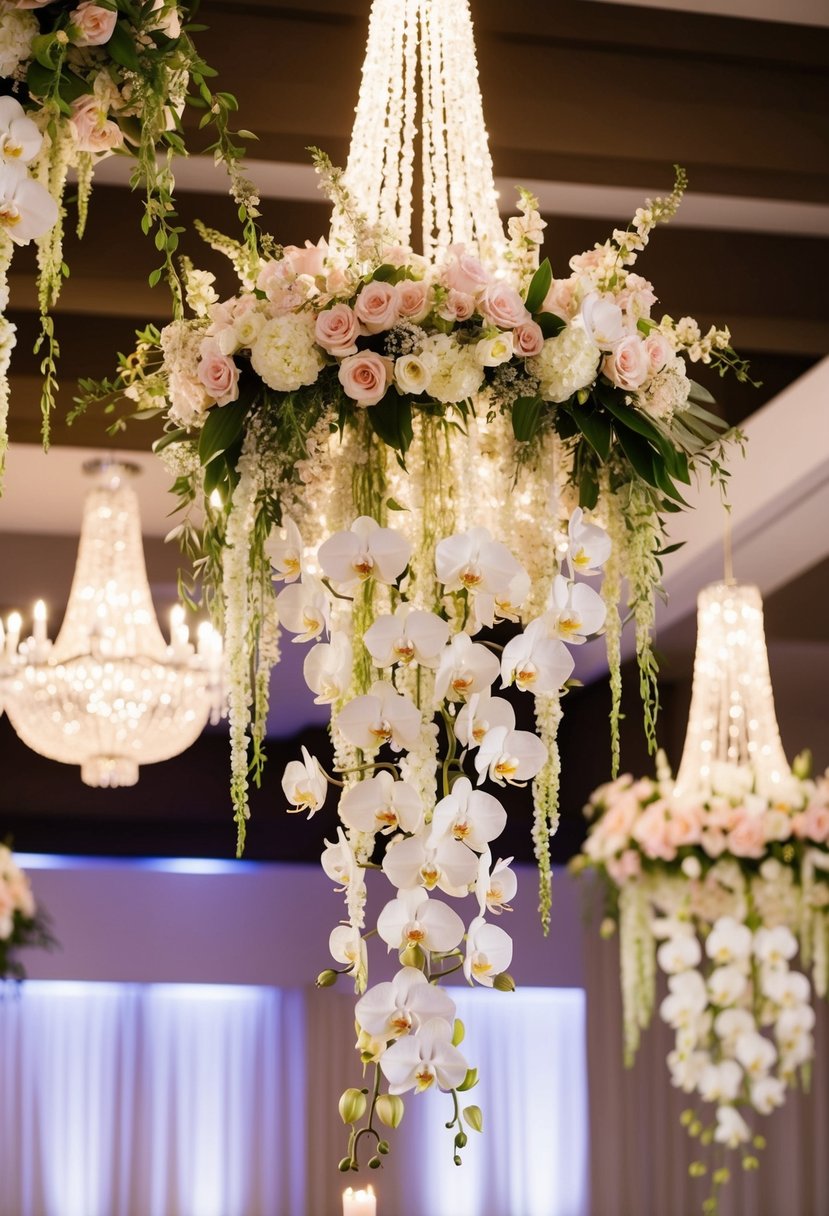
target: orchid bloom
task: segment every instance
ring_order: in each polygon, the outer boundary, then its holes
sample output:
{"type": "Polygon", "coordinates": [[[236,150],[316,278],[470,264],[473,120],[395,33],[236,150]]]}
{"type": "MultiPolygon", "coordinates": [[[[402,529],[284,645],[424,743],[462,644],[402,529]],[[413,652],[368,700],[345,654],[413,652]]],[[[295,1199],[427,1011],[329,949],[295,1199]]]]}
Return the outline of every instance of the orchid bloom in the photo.
{"type": "Polygon", "coordinates": [[[291,584],[283,589],[276,598],[275,603],[280,622],[286,630],[296,635],[292,640],[296,643],[308,642],[330,628],[330,602],[328,594],[320,579],[312,575],[305,575],[300,582],[291,584]]]}
{"type": "Polygon", "coordinates": [[[42,144],[42,135],[36,124],[28,117],[20,103],[12,96],[2,96],[0,100],[0,160],[14,164],[28,164],[37,156],[42,144]]]}
{"type": "Polygon", "coordinates": [[[411,545],[399,531],[382,527],[372,517],[360,516],[352,525],[350,530],[335,533],[320,546],[318,558],[323,573],[337,585],[339,589],[347,593],[355,592],[359,585],[371,578],[389,585],[395,583],[407,566],[411,552],[411,545]]]}
{"type": "Polygon", "coordinates": [[[740,1090],[743,1076],[743,1071],[739,1064],[733,1060],[727,1059],[717,1064],[711,1062],[702,1070],[698,1086],[700,1094],[704,1101],[711,1102],[729,1102],[735,1100],[740,1090]]]}
{"type": "Polygon", "coordinates": [[[466,895],[477,874],[477,858],[469,847],[448,835],[424,841],[419,835],[392,844],[386,851],[382,868],[391,883],[401,891],[421,886],[430,891],[436,887],[448,894],[458,898],[466,895]]]}
{"type": "Polygon", "coordinates": [[[327,780],[318,762],[303,745],[302,750],[303,761],[294,760],[288,763],[285,769],[282,781],[282,789],[287,799],[292,805],[287,809],[293,813],[308,809],[310,819],[324,804],[327,792],[327,780]]]}
{"type": "Polygon", "coordinates": [[[404,781],[395,781],[390,772],[383,770],[373,776],[357,783],[344,792],[338,808],[340,817],[347,825],[357,831],[372,834],[379,832],[386,835],[398,830],[410,833],[417,832],[422,819],[423,811],[420,795],[414,788],[404,781]]]}
{"type": "Polygon", "coordinates": [[[440,1017],[433,1017],[424,1023],[416,1033],[399,1039],[389,1047],[380,1060],[380,1067],[389,1085],[389,1094],[402,1094],[412,1089],[422,1092],[436,1082],[439,1088],[445,1091],[454,1089],[465,1080],[468,1067],[463,1055],[451,1042],[453,1030],[452,1023],[440,1017]]]}
{"type": "Polygon", "coordinates": [[[522,784],[535,777],[547,760],[548,752],[543,742],[530,732],[508,729],[504,726],[497,726],[488,731],[481,742],[475,761],[479,785],[488,777],[498,784],[522,784]]]}
{"type": "Polygon", "coordinates": [[[483,916],[477,916],[470,924],[467,935],[466,952],[463,968],[464,975],[470,983],[474,981],[488,987],[492,987],[495,976],[505,971],[509,966],[512,958],[513,948],[512,939],[501,927],[486,923],[483,916]]]}
{"type": "Polygon", "coordinates": [[[439,657],[449,638],[449,624],[435,613],[412,609],[406,604],[399,606],[393,615],[388,614],[379,616],[365,633],[363,640],[376,666],[383,668],[399,663],[406,666],[414,662],[428,668],[437,668],[439,657]]]}
{"type": "Polygon", "coordinates": [[[384,743],[389,743],[393,750],[411,749],[417,741],[421,726],[421,714],[409,697],[398,694],[393,685],[384,681],[377,681],[371,687],[368,694],[355,697],[343,707],[337,718],[337,725],[347,740],[355,746],[367,751],[373,751],[384,743]]]}
{"type": "Polygon", "coordinates": [[[351,643],[343,632],[334,632],[329,643],[318,643],[311,648],[305,659],[303,667],[303,676],[310,690],[316,694],[314,704],[333,704],[346,694],[351,683],[352,673],[353,653],[351,643]]]}
{"type": "Polygon", "coordinates": [[[473,749],[478,746],[488,731],[495,726],[504,726],[511,730],[515,728],[515,713],[509,702],[502,698],[485,693],[475,693],[460,710],[455,721],[455,733],[458,740],[466,747],[473,749]]]}
{"type": "Polygon", "coordinates": [[[690,969],[668,977],[669,996],[665,997],[660,1006],[660,1018],[676,1030],[686,1027],[695,1021],[705,1010],[708,1003],[705,981],[698,971],[690,969]]]}
{"type": "Polygon", "coordinates": [[[740,1034],[736,1041],[735,1055],[738,1062],[743,1068],[750,1079],[759,1079],[770,1071],[777,1059],[777,1050],[772,1042],[757,1031],[740,1034]]]}
{"type": "Polygon", "coordinates": [[[497,677],[499,669],[498,659],[487,647],[479,643],[474,643],[466,633],[457,633],[441,653],[435,679],[435,694],[438,699],[463,700],[475,692],[488,691],[492,683],[497,677]]]}
{"type": "Polygon", "coordinates": [[[716,967],[710,974],[707,982],[709,998],[712,1004],[721,1008],[733,1005],[740,999],[746,988],[747,982],[745,974],[741,968],[732,964],[716,967]]]}
{"type": "Polygon", "coordinates": [[[434,842],[447,835],[464,844],[477,853],[485,852],[490,841],[500,836],[506,826],[507,816],[505,809],[497,799],[484,791],[474,790],[468,778],[462,777],[455,781],[450,794],[438,802],[433,813],[431,838],[434,842]]]}
{"type": "Polygon", "coordinates": [[[492,627],[499,620],[518,621],[521,609],[531,589],[531,580],[526,570],[520,568],[510,581],[505,591],[495,594],[480,592],[473,597],[471,613],[472,621],[467,626],[467,631],[473,634],[483,627],[492,627]]]}
{"type": "Polygon", "coordinates": [[[332,930],[329,939],[329,950],[334,960],[352,969],[358,991],[365,987],[365,978],[367,974],[367,952],[366,945],[360,930],[349,925],[339,925],[332,930]]]}
{"type": "Polygon", "coordinates": [[[751,1137],[751,1131],[739,1111],[733,1105],[720,1105],[716,1111],[717,1124],[714,1134],[714,1140],[732,1149],[736,1149],[742,1144],[747,1143],[751,1137]]]}
{"type": "Polygon", "coordinates": [[[514,682],[521,691],[529,691],[536,695],[555,692],[559,690],[570,676],[574,667],[574,661],[568,650],[560,640],[548,637],[544,617],[531,622],[522,633],[511,639],[505,646],[501,658],[500,669],[502,680],[501,688],[506,688],[514,682]]]}
{"type": "Polygon", "coordinates": [[[571,574],[593,575],[597,573],[607,560],[611,551],[612,543],[606,531],[597,525],[584,522],[582,508],[576,508],[570,518],[568,528],[568,548],[567,559],[571,574]]]}
{"type": "Polygon", "coordinates": [[[455,534],[440,541],[436,547],[435,558],[437,576],[447,592],[465,589],[472,592],[480,592],[498,597],[507,595],[513,579],[523,573],[523,567],[505,545],[494,540],[488,529],[481,527],[475,527],[464,533],[455,534]]]}
{"type": "Polygon", "coordinates": [[[570,582],[559,574],[554,580],[551,595],[551,611],[544,616],[547,625],[548,635],[572,645],[582,645],[588,637],[597,633],[605,623],[606,607],[600,595],[586,584],[570,582]]]}
{"type": "Polygon", "coordinates": [[[356,1005],[355,1017],[362,1030],[370,1036],[383,1040],[400,1037],[418,1029],[426,1021],[434,1017],[441,1018],[452,1024],[455,1016],[455,1003],[444,989],[429,983],[425,975],[417,968],[403,967],[390,982],[380,983],[369,989],[356,1005]]]}
{"type": "Polygon", "coordinates": [[[698,965],[702,956],[702,952],[698,939],[694,934],[683,933],[676,936],[670,937],[661,944],[657,952],[657,960],[662,970],[669,975],[678,974],[698,965]]]}
{"type": "Polygon", "coordinates": [[[499,916],[504,910],[512,911],[509,901],[514,898],[518,887],[517,875],[509,868],[513,858],[499,859],[493,867],[491,853],[488,848],[479,858],[478,875],[476,885],[476,895],[482,916],[488,911],[499,916]]]}
{"type": "Polygon", "coordinates": [[[58,218],[58,206],[45,187],[30,177],[24,165],[17,162],[0,163],[0,230],[5,231],[14,243],[24,246],[34,239],[44,235],[54,226],[58,218]]]}
{"type": "Polygon", "coordinates": [[[443,902],[431,899],[423,888],[415,887],[399,891],[396,898],[387,903],[378,915],[377,926],[378,934],[388,947],[402,950],[409,946],[418,946],[425,951],[449,952],[457,947],[464,934],[463,922],[457,912],[443,902]]]}
{"type": "Polygon", "coordinates": [[[723,916],[717,920],[705,942],[705,950],[708,957],[718,966],[731,963],[744,964],[751,958],[753,935],[748,926],[729,916],[723,916]]]}
{"type": "Polygon", "coordinates": [[[303,540],[296,524],[287,514],[282,520],[282,537],[271,535],[265,545],[265,551],[272,566],[274,579],[292,583],[302,575],[303,540]]]}
{"type": "Polygon", "coordinates": [[[321,856],[321,865],[325,873],[331,880],[339,885],[338,890],[346,890],[358,873],[358,868],[354,852],[343,829],[338,827],[336,842],[325,841],[326,846],[321,856]]]}
{"type": "Polygon", "coordinates": [[[784,925],[771,928],[760,928],[756,933],[754,939],[754,953],[759,962],[770,967],[779,967],[793,958],[797,951],[797,941],[790,929],[784,925]]]}

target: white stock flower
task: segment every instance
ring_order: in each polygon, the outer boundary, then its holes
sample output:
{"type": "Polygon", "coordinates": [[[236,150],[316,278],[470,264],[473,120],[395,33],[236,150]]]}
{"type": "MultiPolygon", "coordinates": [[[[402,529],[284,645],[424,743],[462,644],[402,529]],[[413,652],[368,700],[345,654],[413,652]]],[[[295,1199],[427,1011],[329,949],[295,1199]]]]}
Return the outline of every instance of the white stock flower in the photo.
{"type": "Polygon", "coordinates": [[[24,245],[48,232],[58,220],[58,206],[47,190],[30,176],[23,165],[13,162],[0,164],[0,231],[4,230],[15,244],[24,245]]]}
{"type": "Polygon", "coordinates": [[[596,634],[604,624],[606,616],[606,608],[602,597],[586,584],[570,582],[561,575],[557,575],[554,580],[551,595],[551,610],[544,617],[549,635],[569,644],[584,644],[589,636],[596,634]]]}
{"type": "Polygon", "coordinates": [[[455,733],[458,740],[466,747],[473,749],[477,747],[490,729],[497,726],[505,726],[509,731],[515,728],[515,713],[509,702],[504,699],[485,692],[473,694],[459,712],[455,721],[455,733]]]}
{"type": "Polygon", "coordinates": [[[341,819],[350,827],[360,832],[371,834],[378,832],[386,834],[399,830],[410,833],[416,832],[420,826],[423,810],[420,796],[416,790],[405,781],[395,781],[391,773],[382,769],[374,776],[361,781],[347,789],[342,796],[338,809],[341,819]]]}
{"type": "Polygon", "coordinates": [[[356,1020],[366,1033],[381,1040],[396,1039],[418,1029],[426,1021],[434,1017],[441,1018],[452,1024],[455,1016],[455,1003],[444,989],[430,983],[419,969],[405,966],[397,973],[392,981],[380,983],[369,989],[357,1003],[355,1010],[356,1020]]]}
{"type": "Polygon", "coordinates": [[[728,1148],[735,1149],[750,1140],[751,1134],[749,1127],[737,1109],[733,1106],[719,1106],[716,1113],[717,1124],[714,1134],[714,1140],[718,1143],[724,1144],[728,1148]]]}
{"type": "Polygon", "coordinates": [[[774,928],[760,928],[756,933],[754,939],[754,952],[757,959],[766,966],[777,967],[787,963],[797,952],[797,941],[794,935],[788,927],[782,925],[774,928]]]}
{"type": "Polygon", "coordinates": [[[475,693],[487,692],[500,671],[497,657],[483,644],[473,642],[465,632],[455,635],[440,654],[435,681],[435,695],[440,700],[447,698],[454,701],[463,700],[475,693]]]}
{"type": "Polygon", "coordinates": [[[251,348],[251,366],[266,385],[279,392],[293,392],[301,387],[314,384],[325,364],[325,360],[315,341],[313,313],[291,311],[274,317],[262,326],[251,348]]]}
{"type": "Polygon", "coordinates": [[[385,584],[393,584],[406,568],[411,552],[411,546],[404,536],[394,529],[381,527],[372,517],[360,516],[351,526],[350,530],[335,533],[320,546],[318,557],[323,573],[344,591],[351,591],[371,577],[385,584]]]}
{"type": "Polygon", "coordinates": [[[662,970],[667,974],[676,974],[697,966],[701,959],[701,948],[696,935],[682,934],[667,939],[660,946],[657,952],[657,960],[662,970]]]}
{"type": "Polygon", "coordinates": [[[447,622],[432,612],[411,609],[409,605],[401,604],[393,614],[379,615],[365,633],[363,640],[377,667],[387,667],[400,663],[406,666],[413,662],[432,669],[437,666],[440,653],[448,641],[449,627],[447,622]]]}
{"type": "Polygon", "coordinates": [[[305,810],[309,811],[308,819],[323,806],[327,793],[327,782],[319,763],[303,745],[302,750],[303,761],[290,761],[286,766],[282,781],[282,788],[287,800],[293,805],[287,809],[292,813],[305,810]]]}
{"type": "Polygon", "coordinates": [[[421,887],[431,891],[436,887],[448,894],[457,897],[465,896],[477,875],[477,857],[468,847],[451,836],[431,837],[427,843],[421,836],[413,836],[388,846],[383,861],[383,870],[392,885],[400,890],[421,887]]]}
{"type": "Polygon", "coordinates": [[[726,916],[718,918],[705,942],[706,955],[717,965],[723,965],[731,963],[745,964],[751,956],[753,939],[752,933],[748,926],[731,917],[726,916]]]}
{"type": "Polygon", "coordinates": [[[23,108],[15,98],[7,95],[0,97],[0,160],[12,163],[27,164],[35,158],[40,150],[42,142],[41,132],[33,121],[27,117],[23,108]]]}
{"type": "Polygon", "coordinates": [[[417,743],[421,726],[421,713],[407,696],[398,694],[393,685],[385,681],[377,681],[371,687],[369,693],[354,698],[343,707],[337,718],[337,725],[349,742],[364,750],[372,751],[384,743],[390,743],[393,750],[411,749],[417,743]]]}
{"type": "Polygon", "coordinates": [[[547,760],[547,748],[539,738],[530,732],[507,729],[504,725],[490,729],[481,741],[475,760],[475,767],[478,774],[478,785],[488,777],[498,784],[523,784],[535,777],[547,760]]]}
{"type": "Polygon", "coordinates": [[[601,352],[586,332],[581,328],[567,324],[558,335],[545,340],[540,354],[525,361],[529,373],[538,378],[540,395],[546,401],[557,403],[565,402],[578,391],[591,385],[596,378],[601,352]]]}
{"type": "Polygon", "coordinates": [[[568,528],[568,548],[567,559],[571,574],[593,575],[597,573],[610,555],[612,543],[607,532],[597,525],[584,522],[582,509],[577,506],[570,518],[568,528]]]}
{"type": "Polygon", "coordinates": [[[669,977],[668,982],[669,994],[660,1004],[660,1017],[675,1030],[693,1023],[705,1010],[708,1003],[705,982],[699,972],[692,969],[669,977]]]}
{"type": "Polygon", "coordinates": [[[295,522],[287,514],[283,519],[280,537],[278,528],[272,531],[265,545],[265,551],[271,563],[274,579],[291,583],[298,579],[302,573],[302,564],[303,544],[301,535],[295,522]]]}
{"type": "Polygon", "coordinates": [[[377,929],[379,935],[390,949],[404,949],[409,946],[418,946],[425,951],[449,952],[457,947],[464,934],[463,922],[457,913],[442,901],[430,899],[426,891],[420,886],[399,891],[396,898],[387,903],[378,916],[377,929]]]}
{"type": "Polygon", "coordinates": [[[510,639],[504,647],[500,663],[501,687],[505,688],[514,683],[520,691],[530,691],[535,695],[558,691],[570,676],[574,668],[574,660],[562,641],[548,636],[546,620],[542,617],[530,622],[523,632],[510,639]]]}
{"type": "Polygon", "coordinates": [[[761,1114],[768,1115],[776,1108],[784,1105],[786,1088],[784,1081],[776,1077],[767,1076],[756,1079],[752,1082],[750,1090],[750,1098],[752,1106],[761,1114]]]}
{"type": "Polygon", "coordinates": [[[455,1088],[463,1082],[467,1072],[467,1062],[459,1050],[451,1044],[453,1025],[443,1018],[431,1018],[423,1024],[415,1034],[400,1038],[389,1047],[380,1059],[380,1067],[388,1083],[390,1094],[402,1094],[412,1089],[422,1093],[436,1082],[440,1089],[447,1091],[455,1088]]]}
{"type": "Polygon", "coordinates": [[[627,335],[622,310],[612,297],[603,295],[595,291],[587,294],[581,303],[580,318],[584,331],[595,345],[603,351],[611,351],[627,335]]]}
{"type": "Polygon", "coordinates": [[[484,853],[490,841],[500,836],[506,826],[507,814],[500,802],[490,794],[473,788],[468,778],[462,777],[455,781],[450,793],[436,804],[432,820],[432,838],[436,840],[444,836],[449,836],[465,844],[476,853],[484,853]]]}
{"type": "Polygon", "coordinates": [[[489,530],[483,527],[474,527],[466,532],[455,534],[440,541],[435,549],[435,563],[437,576],[447,592],[465,589],[472,592],[480,592],[497,597],[508,593],[513,579],[523,572],[523,567],[505,545],[493,539],[489,530]]]}
{"type": "Polygon", "coordinates": [[[715,968],[708,977],[708,991],[711,1003],[716,1006],[721,1008],[734,1005],[741,997],[745,991],[747,982],[743,970],[737,966],[731,964],[715,968]]]}
{"type": "Polygon", "coordinates": [[[323,631],[328,630],[330,622],[330,599],[325,587],[317,577],[312,575],[305,575],[301,582],[288,585],[276,596],[275,604],[279,620],[285,629],[297,636],[292,640],[299,643],[306,642],[318,637],[323,631]]]}
{"type": "Polygon", "coordinates": [[[472,919],[467,933],[466,952],[463,967],[464,974],[468,981],[473,981],[492,988],[495,977],[507,969],[512,959],[513,949],[512,939],[503,929],[498,926],[487,923],[482,915],[472,919]]]}
{"type": "Polygon", "coordinates": [[[353,651],[350,640],[343,632],[334,632],[329,643],[318,643],[311,648],[304,661],[303,674],[306,683],[310,690],[315,693],[314,704],[332,704],[344,696],[349,688],[352,676],[353,651]]]}
{"type": "Polygon", "coordinates": [[[739,1064],[732,1060],[724,1060],[717,1064],[710,1063],[703,1069],[699,1078],[698,1087],[699,1092],[704,1101],[721,1103],[734,1101],[739,1093],[743,1077],[743,1071],[739,1064]]]}
{"type": "Polygon", "coordinates": [[[757,1031],[751,1031],[738,1035],[735,1046],[735,1057],[750,1078],[757,1079],[769,1072],[777,1058],[777,1051],[774,1044],[757,1031]]]}
{"type": "Polygon", "coordinates": [[[488,848],[479,858],[478,873],[475,892],[482,916],[488,911],[499,916],[503,910],[511,911],[510,900],[514,898],[518,888],[517,875],[509,868],[512,858],[500,859],[492,866],[491,852],[488,848]]]}

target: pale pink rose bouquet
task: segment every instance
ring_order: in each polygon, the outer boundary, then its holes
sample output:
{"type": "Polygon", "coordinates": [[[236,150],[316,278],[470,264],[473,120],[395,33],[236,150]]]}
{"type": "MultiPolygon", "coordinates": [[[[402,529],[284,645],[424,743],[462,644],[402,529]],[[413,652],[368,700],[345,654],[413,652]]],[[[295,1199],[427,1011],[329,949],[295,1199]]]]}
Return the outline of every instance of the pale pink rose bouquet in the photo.
{"type": "Polygon", "coordinates": [[[18,957],[18,950],[29,948],[52,947],[54,943],[45,914],[36,905],[28,878],[15,859],[10,849],[5,845],[0,844],[0,982],[7,979],[21,980],[25,974],[23,966],[18,957]]]}

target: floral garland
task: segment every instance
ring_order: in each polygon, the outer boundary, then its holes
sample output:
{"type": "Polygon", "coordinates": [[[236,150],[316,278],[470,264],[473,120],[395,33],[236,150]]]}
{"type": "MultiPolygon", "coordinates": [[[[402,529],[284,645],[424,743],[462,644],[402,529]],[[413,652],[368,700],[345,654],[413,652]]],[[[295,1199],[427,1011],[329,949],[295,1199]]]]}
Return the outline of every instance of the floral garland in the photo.
{"type": "MultiPolygon", "coordinates": [[[[659,1006],[659,1017],[676,1032],[675,1046],[667,1058],[673,1085],[715,1107],[713,1117],[705,1110],[688,1109],[681,1118],[690,1135],[704,1146],[713,1144],[741,1152],[743,1169],[756,1169],[764,1138],[750,1128],[749,1113],[766,1115],[785,1102],[787,1090],[807,1081],[814,1050],[812,992],[825,999],[829,983],[829,774],[816,782],[808,779],[808,761],[799,758],[791,778],[772,791],[757,792],[749,769],[722,763],[713,776],[712,793],[702,798],[677,795],[662,756],[657,780],[622,777],[596,791],[585,812],[594,821],[575,870],[596,869],[606,882],[608,916],[602,932],[619,927],[626,1064],[632,1064],[641,1031],[649,1024],[656,1004],[657,967],[667,978],[668,993],[659,1006]],[[811,967],[812,986],[804,972],[811,967]]],[[[711,1174],[712,1190],[702,1210],[716,1213],[718,1192],[730,1175],[724,1164],[711,1174]]],[[[692,1178],[705,1176],[709,1166],[697,1159],[688,1167],[692,1178]]]]}
{"type": "Polygon", "coordinates": [[[17,864],[10,849],[5,845],[0,845],[0,980],[25,978],[24,968],[16,957],[18,949],[36,947],[49,947],[54,944],[44,913],[37,908],[28,878],[17,864]]]}
{"type": "MultiPolygon", "coordinates": [[[[232,192],[248,224],[258,215],[255,191],[238,169],[243,149],[235,143],[228,120],[237,103],[229,93],[213,93],[205,81],[215,73],[200,59],[188,31],[186,6],[163,0],[0,0],[0,71],[6,80],[0,103],[0,311],[8,306],[7,278],[14,247],[37,241],[41,332],[34,351],[41,354],[43,441],[48,448],[51,412],[55,405],[59,348],[52,316],[68,269],[62,256],[68,174],[74,170],[77,182],[77,230],[84,233],[95,164],[114,153],[132,156],[136,163],[131,185],[145,190],[143,232],[152,237],[164,261],[150,276],[152,286],[166,276],[179,314],[184,303],[174,257],[182,229],[176,222],[172,157],[187,154],[180,123],[185,102],[205,109],[204,122],[214,127],[215,141],[209,150],[229,168],[232,192]]],[[[13,343],[14,327],[3,317],[2,356],[0,363],[0,473],[7,444],[5,418],[8,396],[6,349],[13,343]]]]}
{"type": "MultiPolygon", "coordinates": [[[[458,971],[471,982],[510,990],[511,939],[490,917],[507,909],[517,886],[508,860],[492,854],[508,814],[490,787],[532,784],[542,920],[549,924],[549,840],[557,825],[561,700],[575,665],[569,650],[602,632],[609,604],[617,616],[622,572],[645,605],[659,575],[660,512],[683,506],[677,486],[706,464],[721,473],[722,426],[703,406],[708,396],[686,376],[685,356],[746,375],[723,330],[701,335],[693,321],[652,320],[653,288],[628,270],[656,222],[674,215],[685,182],[638,214],[629,230],[571,261],[571,276],[557,281],[538,253],[544,226],[528,194],[510,225],[503,265],[494,272],[463,246],[451,246],[436,266],[393,243],[358,214],[337,170],[319,153],[316,166],[335,204],[342,241],[263,251],[203,229],[207,242],[231,259],[243,286],[233,299],[219,300],[212,275],[184,264],[186,296],[195,317],[143,332],[116,380],[86,392],[81,405],[121,391],[143,417],[163,413],[167,432],[157,446],[170,467],[184,517],[175,532],[197,565],[199,588],[227,639],[233,801],[241,853],[245,840],[248,780],[261,776],[264,700],[255,693],[277,645],[275,622],[299,644],[311,643],[303,674],[317,701],[332,706],[333,772],[306,752],[286,767],[282,789],[291,810],[319,811],[331,786],[339,787],[339,831],[322,856],[324,869],[345,895],[345,918],[330,936],[336,967],[319,975],[323,987],[347,972],[356,983],[360,1059],[374,1070],[374,1087],[346,1091],[339,1109],[351,1132],[343,1170],[357,1169],[364,1140],[374,1141],[373,1168],[388,1149],[377,1124],[398,1125],[403,1094],[435,1085],[452,1093],[455,1160],[482,1113],[458,1102],[476,1078],[459,1049],[463,1031],[440,981],[458,971]],[[366,939],[377,934],[402,967],[393,981],[369,988],[366,939]],[[365,870],[382,870],[395,892],[369,928],[365,870]],[[514,706],[490,690],[497,679],[533,700],[536,731],[518,729],[514,706]],[[612,553],[608,529],[625,540],[608,597],[591,587],[612,553]],[[466,920],[434,892],[473,903],[466,920]]],[[[642,609],[640,655],[652,671],[642,609]]]]}

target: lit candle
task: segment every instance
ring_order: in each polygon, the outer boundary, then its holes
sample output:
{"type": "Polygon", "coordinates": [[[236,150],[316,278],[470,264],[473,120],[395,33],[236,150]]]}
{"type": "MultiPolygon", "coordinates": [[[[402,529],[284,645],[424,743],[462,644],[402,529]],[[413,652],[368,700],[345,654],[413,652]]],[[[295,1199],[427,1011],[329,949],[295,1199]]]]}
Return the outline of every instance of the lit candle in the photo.
{"type": "Polygon", "coordinates": [[[36,647],[43,647],[47,641],[47,612],[44,600],[37,600],[34,606],[33,613],[33,637],[36,647]]]}
{"type": "Polygon", "coordinates": [[[6,634],[6,652],[9,659],[14,658],[17,652],[19,642],[22,623],[21,615],[17,612],[12,612],[7,619],[6,634]]]}
{"type": "Polygon", "coordinates": [[[343,1194],[343,1216],[376,1216],[377,1209],[376,1198],[373,1188],[369,1185],[366,1189],[361,1189],[355,1192],[350,1186],[343,1194]]]}

